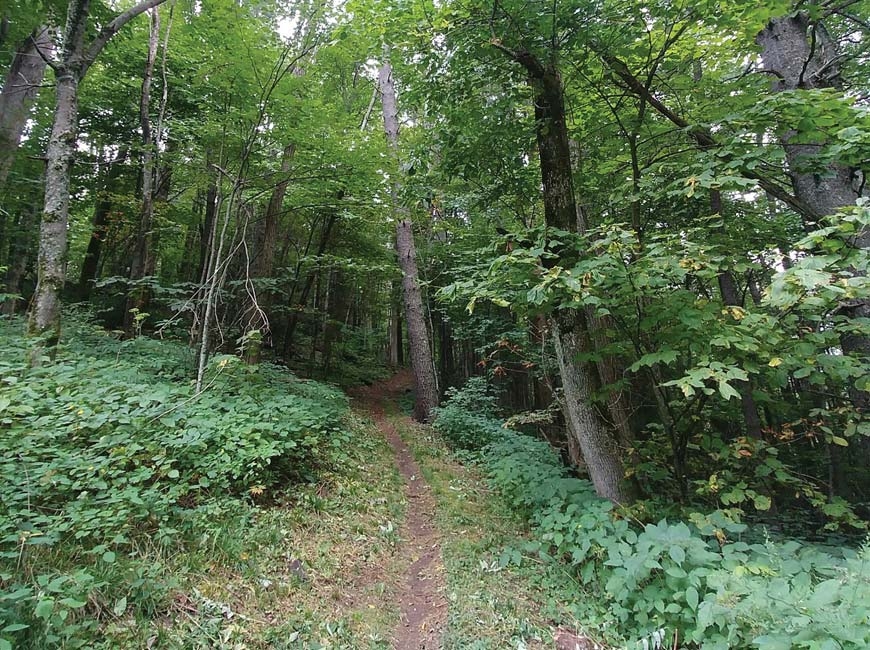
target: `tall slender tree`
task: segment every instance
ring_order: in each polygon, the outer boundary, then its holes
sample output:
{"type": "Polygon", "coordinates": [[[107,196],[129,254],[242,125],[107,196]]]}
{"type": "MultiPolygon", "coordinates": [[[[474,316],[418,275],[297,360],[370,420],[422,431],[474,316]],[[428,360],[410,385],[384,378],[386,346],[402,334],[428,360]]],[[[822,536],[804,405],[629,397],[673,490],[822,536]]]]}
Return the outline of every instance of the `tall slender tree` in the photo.
{"type": "Polygon", "coordinates": [[[399,178],[399,128],[398,111],[395,87],[390,60],[390,47],[384,45],[384,58],[379,71],[379,85],[382,101],[384,128],[394,165],[391,190],[393,213],[396,223],[396,250],[399,264],[403,274],[402,291],[405,316],[408,332],[409,348],[416,389],[414,416],[418,421],[425,422],[432,418],[433,410],[438,404],[438,390],[418,275],[416,253],[410,209],[402,203],[400,198],[401,184],[399,178]]]}

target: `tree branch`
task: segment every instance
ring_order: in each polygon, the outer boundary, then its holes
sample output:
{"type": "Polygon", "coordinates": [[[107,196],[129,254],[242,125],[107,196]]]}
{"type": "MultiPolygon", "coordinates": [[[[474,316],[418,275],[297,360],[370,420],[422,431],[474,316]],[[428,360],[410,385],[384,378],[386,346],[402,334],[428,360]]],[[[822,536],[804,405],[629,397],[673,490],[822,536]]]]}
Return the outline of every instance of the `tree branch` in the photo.
{"type": "Polygon", "coordinates": [[[90,44],[84,54],[80,76],[83,78],[87,70],[114,35],[131,20],[144,12],[165,2],[167,0],[143,0],[142,2],[116,16],[112,21],[103,28],[90,44]]]}
{"type": "MultiPolygon", "coordinates": [[[[623,61],[613,56],[599,51],[599,55],[608,68],[622,81],[633,94],[645,100],[663,116],[677,126],[685,131],[697,144],[700,149],[718,148],[720,146],[707,129],[698,125],[693,125],[671,110],[634,76],[623,61]]],[[[787,191],[780,185],[769,178],[753,170],[741,168],[740,172],[745,177],[756,181],[762,189],[808,219],[815,221],[822,217],[814,209],[787,191]]]]}

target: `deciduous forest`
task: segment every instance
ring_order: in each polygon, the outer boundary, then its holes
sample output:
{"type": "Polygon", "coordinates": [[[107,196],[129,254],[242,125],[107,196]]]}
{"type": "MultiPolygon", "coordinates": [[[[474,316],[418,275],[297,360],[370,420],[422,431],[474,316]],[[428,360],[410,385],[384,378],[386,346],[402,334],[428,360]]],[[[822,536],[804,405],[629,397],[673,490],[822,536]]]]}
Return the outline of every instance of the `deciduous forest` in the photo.
{"type": "Polygon", "coordinates": [[[870,198],[870,4],[853,0],[345,0],[1,0],[0,22],[0,650],[68,648],[532,649],[842,649],[870,647],[870,198]]]}

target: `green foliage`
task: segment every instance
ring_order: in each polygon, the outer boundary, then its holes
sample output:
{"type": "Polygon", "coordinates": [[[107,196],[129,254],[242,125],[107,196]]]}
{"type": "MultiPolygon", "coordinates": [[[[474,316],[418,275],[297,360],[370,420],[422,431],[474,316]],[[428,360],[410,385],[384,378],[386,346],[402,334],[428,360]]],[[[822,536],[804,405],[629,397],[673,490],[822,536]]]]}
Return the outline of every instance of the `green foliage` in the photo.
{"type": "Polygon", "coordinates": [[[174,343],[137,338],[123,343],[88,325],[75,321],[67,329],[67,342],[56,363],[28,370],[24,367],[26,341],[12,332],[18,322],[2,323],[0,422],[0,496],[5,507],[0,512],[0,575],[5,593],[0,599],[0,637],[30,647],[80,647],[104,611],[154,608],[154,584],[149,567],[135,560],[144,541],[164,549],[201,537],[203,524],[251,498],[266,498],[289,483],[313,480],[319,471],[346,460],[344,447],[348,439],[342,421],[347,399],[332,388],[297,378],[273,366],[247,367],[233,357],[215,357],[202,393],[194,393],[189,352],[174,343]]]}
{"type": "Polygon", "coordinates": [[[490,443],[500,434],[500,423],[493,419],[497,413],[497,398],[484,377],[471,377],[461,389],[451,388],[447,390],[447,401],[443,406],[435,410],[435,428],[453,448],[468,451],[478,451],[490,443]]]}
{"type": "MultiPolygon", "coordinates": [[[[535,541],[526,547],[547,561],[565,564],[594,598],[599,598],[627,640],[644,640],[657,634],[708,649],[743,648],[860,648],[870,642],[870,549],[836,549],[792,541],[776,542],[765,538],[721,512],[691,516],[691,523],[662,521],[645,525],[634,523],[606,501],[597,497],[590,482],[570,477],[548,443],[499,428],[497,421],[489,421],[481,435],[501,431],[483,451],[482,462],[491,483],[533,527],[535,541]]],[[[503,562],[522,562],[521,555],[510,551],[503,555],[503,562]]],[[[467,427],[479,426],[477,416],[468,416],[467,427]]]]}
{"type": "MultiPolygon", "coordinates": [[[[841,446],[860,445],[870,430],[850,401],[850,392],[867,384],[870,371],[866,357],[841,353],[841,338],[866,331],[864,319],[850,317],[843,307],[868,300],[868,252],[854,245],[856,235],[870,226],[866,204],[861,203],[829,219],[829,224],[798,243],[801,251],[788,269],[774,275],[760,303],[727,304],[716,295],[723,274],[759,274],[762,264],[735,261],[725,245],[711,239],[708,229],[721,227],[718,215],[679,233],[652,234],[640,241],[636,232],[618,224],[591,231],[585,236],[541,227],[506,237],[510,247],[500,242],[494,248],[508,251],[490,259],[440,292],[445,299],[467,298],[469,312],[485,302],[509,307],[522,317],[562,310],[588,310],[607,320],[609,346],[586,354],[592,362],[614,354],[635,377],[632,387],[645,385],[660,395],[662,405],[637,438],[642,464],[631,469],[651,494],[665,496],[657,506],[668,508],[674,497],[685,499],[685,493],[676,493],[672,470],[674,457],[687,457],[686,480],[696,481],[698,497],[710,498],[705,507],[749,508],[761,512],[770,510],[772,494],[797,495],[827,519],[826,526],[865,527],[844,500],[829,498],[818,440],[841,446]],[[746,432],[739,426],[743,394],[766,406],[768,425],[764,440],[747,449],[746,432]],[[791,408],[781,396],[799,381],[817,408],[791,408]]],[[[766,264],[778,262],[782,254],[774,246],[755,255],[766,264]]],[[[626,390],[622,384],[604,390],[626,390]]]]}

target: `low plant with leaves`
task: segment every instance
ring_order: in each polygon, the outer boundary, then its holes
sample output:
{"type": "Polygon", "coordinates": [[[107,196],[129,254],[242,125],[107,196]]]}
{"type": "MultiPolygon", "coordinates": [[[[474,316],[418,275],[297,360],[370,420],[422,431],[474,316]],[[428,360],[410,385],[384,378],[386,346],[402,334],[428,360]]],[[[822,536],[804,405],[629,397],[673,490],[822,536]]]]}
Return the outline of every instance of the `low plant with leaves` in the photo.
{"type": "Polygon", "coordinates": [[[0,323],[3,344],[0,354],[0,496],[4,505],[0,514],[0,647],[83,647],[105,618],[128,610],[153,611],[172,589],[161,563],[142,564],[143,548],[163,549],[156,556],[166,555],[178,545],[201,543],[204,523],[239,512],[249,500],[268,500],[291,485],[314,481],[320,472],[346,461],[345,397],[330,387],[301,380],[275,366],[246,367],[233,357],[214,357],[204,389],[197,394],[192,379],[190,355],[182,345],[139,338],[122,342],[85,322],[75,321],[67,328],[67,342],[52,365],[25,368],[26,340],[15,333],[16,321],[0,323]]]}

